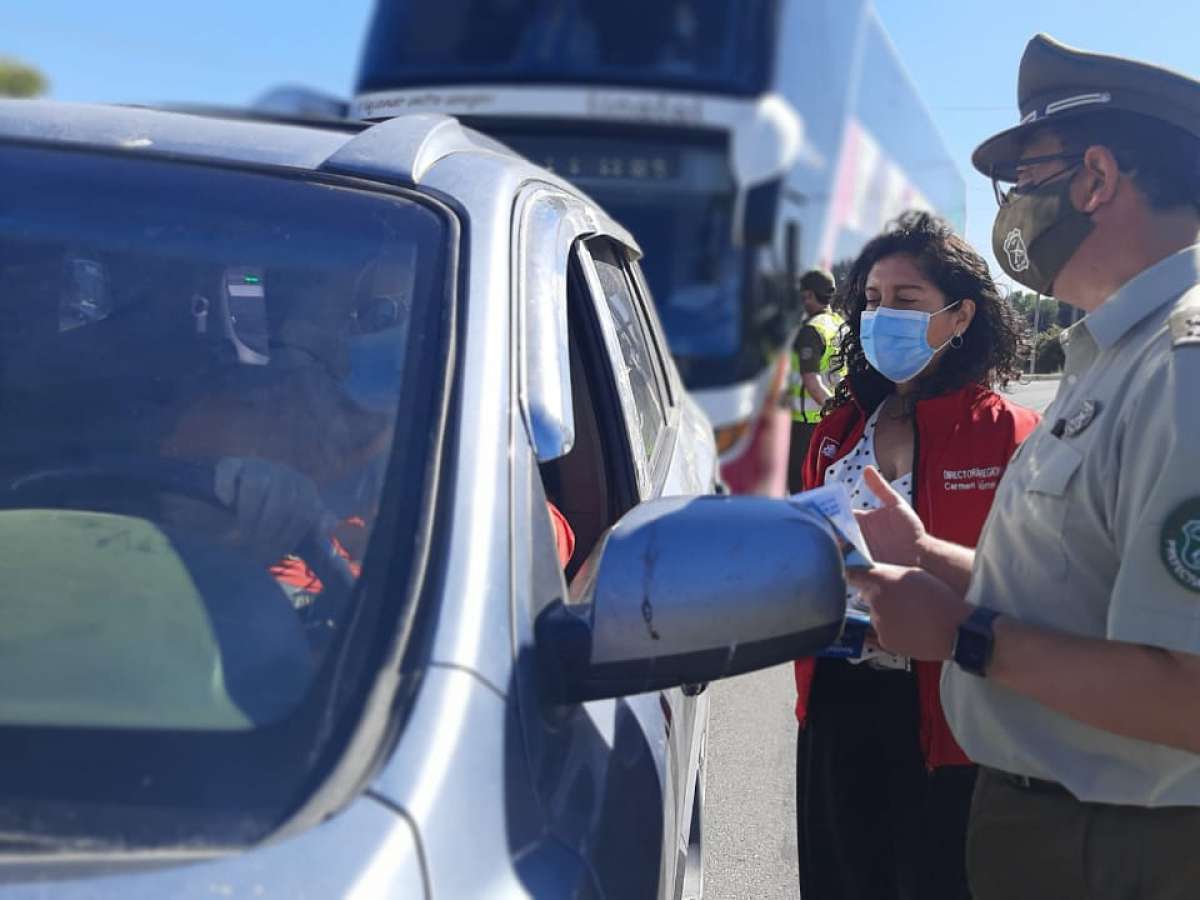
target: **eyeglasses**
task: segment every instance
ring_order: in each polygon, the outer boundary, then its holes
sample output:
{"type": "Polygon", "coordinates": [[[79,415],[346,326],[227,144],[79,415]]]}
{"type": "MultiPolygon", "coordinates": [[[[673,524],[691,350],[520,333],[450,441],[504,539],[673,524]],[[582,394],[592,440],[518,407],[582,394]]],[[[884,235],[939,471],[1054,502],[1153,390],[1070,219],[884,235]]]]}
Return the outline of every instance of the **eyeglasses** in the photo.
{"type": "Polygon", "coordinates": [[[1062,153],[1023,158],[1010,163],[993,166],[991,176],[995,198],[999,206],[1004,206],[1019,195],[1029,193],[1047,183],[1060,177],[1082,163],[1085,154],[1078,153],[1062,153]],[[1021,170],[1044,163],[1057,161],[1071,164],[1036,182],[1025,184],[1018,183],[1021,170]]]}

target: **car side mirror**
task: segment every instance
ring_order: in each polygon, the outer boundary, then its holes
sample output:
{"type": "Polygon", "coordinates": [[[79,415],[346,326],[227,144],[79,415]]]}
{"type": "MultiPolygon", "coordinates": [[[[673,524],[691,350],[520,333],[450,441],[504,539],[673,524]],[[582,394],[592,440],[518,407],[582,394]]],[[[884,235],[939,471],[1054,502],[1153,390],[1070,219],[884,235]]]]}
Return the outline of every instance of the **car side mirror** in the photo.
{"type": "Polygon", "coordinates": [[[536,650],[550,678],[555,698],[567,702],[613,697],[710,681],[763,668],[819,652],[839,638],[845,615],[845,572],[838,540],[821,516],[779,499],[746,496],[661,498],[638,505],[607,532],[574,580],[571,599],[544,608],[536,623],[536,650]]]}

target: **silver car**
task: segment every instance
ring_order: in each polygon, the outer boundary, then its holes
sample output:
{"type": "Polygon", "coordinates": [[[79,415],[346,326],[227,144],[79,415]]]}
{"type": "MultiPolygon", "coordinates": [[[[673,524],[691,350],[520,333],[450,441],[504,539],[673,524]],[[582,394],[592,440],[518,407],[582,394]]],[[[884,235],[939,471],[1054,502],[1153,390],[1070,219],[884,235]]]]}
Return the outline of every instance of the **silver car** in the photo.
{"type": "Polygon", "coordinates": [[[375,125],[328,122],[320,126],[127,108],[0,102],[0,634],[0,897],[261,898],[695,897],[700,895],[707,682],[816,651],[842,627],[844,576],[838,544],[821,520],[782,501],[720,496],[711,428],[683,390],[655,318],[631,236],[579,191],[446,116],[406,116],[375,125]]]}

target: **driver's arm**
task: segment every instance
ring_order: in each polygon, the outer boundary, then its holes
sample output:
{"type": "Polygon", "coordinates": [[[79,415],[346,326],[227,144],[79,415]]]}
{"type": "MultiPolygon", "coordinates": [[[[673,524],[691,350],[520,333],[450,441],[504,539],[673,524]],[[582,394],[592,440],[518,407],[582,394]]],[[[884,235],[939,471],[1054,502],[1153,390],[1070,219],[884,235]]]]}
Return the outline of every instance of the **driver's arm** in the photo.
{"type": "Polygon", "coordinates": [[[295,551],[302,540],[321,527],[324,507],[315,483],[309,478],[285,465],[255,458],[225,457],[215,467],[214,488],[218,498],[230,508],[237,520],[237,541],[266,566],[295,551]]]}

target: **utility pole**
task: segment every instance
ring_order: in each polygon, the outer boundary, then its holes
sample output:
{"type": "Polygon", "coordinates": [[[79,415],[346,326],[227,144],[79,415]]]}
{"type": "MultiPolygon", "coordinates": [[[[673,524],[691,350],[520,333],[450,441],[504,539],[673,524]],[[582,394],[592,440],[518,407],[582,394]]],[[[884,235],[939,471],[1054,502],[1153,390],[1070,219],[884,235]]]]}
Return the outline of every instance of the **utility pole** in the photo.
{"type": "Polygon", "coordinates": [[[1030,375],[1036,374],[1037,348],[1037,341],[1039,336],[1041,296],[1039,292],[1035,297],[1033,329],[1033,341],[1031,350],[1030,367],[1030,375]]]}

